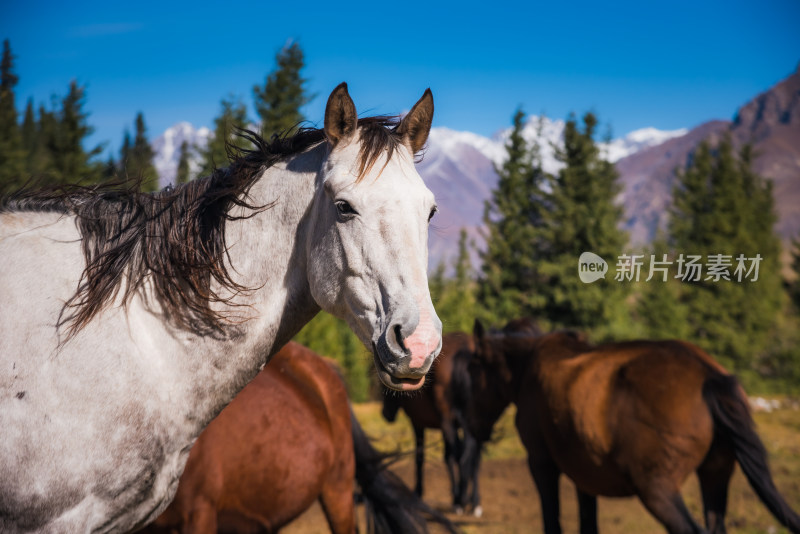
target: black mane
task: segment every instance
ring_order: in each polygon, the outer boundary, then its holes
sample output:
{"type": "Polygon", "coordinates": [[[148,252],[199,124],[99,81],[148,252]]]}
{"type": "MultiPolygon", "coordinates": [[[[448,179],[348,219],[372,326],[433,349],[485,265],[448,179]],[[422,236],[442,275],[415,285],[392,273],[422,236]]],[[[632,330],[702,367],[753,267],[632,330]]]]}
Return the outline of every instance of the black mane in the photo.
{"type": "MultiPolygon", "coordinates": [[[[141,184],[112,181],[95,186],[66,185],[35,189],[27,188],[0,200],[0,212],[44,211],[74,215],[79,229],[86,265],[77,290],[62,308],[59,326],[67,326],[68,337],[78,332],[122,290],[125,304],[148,277],[152,282],[156,296],[169,317],[177,326],[206,335],[220,335],[233,318],[210,309],[211,302],[233,303],[233,296],[250,290],[236,283],[226,268],[225,223],[235,218],[229,213],[232,207],[239,206],[249,211],[249,216],[271,207],[273,203],[255,206],[247,193],[265,170],[279,161],[325,141],[324,129],[300,128],[292,135],[273,136],[268,142],[252,131],[240,130],[237,135],[251,143],[252,149],[238,149],[229,144],[230,167],[216,169],[210,176],[154,193],[139,192],[141,184]],[[212,278],[232,296],[223,297],[212,289],[212,278]]],[[[386,150],[388,160],[401,142],[395,118],[372,117],[359,120],[361,146],[359,163],[360,179],[386,150]]]]}

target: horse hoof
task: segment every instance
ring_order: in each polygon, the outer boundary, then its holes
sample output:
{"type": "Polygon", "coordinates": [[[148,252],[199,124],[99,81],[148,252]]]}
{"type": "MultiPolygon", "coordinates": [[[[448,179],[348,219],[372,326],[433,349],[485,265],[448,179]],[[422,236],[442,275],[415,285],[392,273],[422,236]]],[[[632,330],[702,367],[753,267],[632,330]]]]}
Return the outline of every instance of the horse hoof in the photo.
{"type": "Polygon", "coordinates": [[[483,514],[483,511],[482,506],[478,505],[478,506],[474,508],[473,512],[473,516],[477,518],[481,518],[483,514]]]}
{"type": "Polygon", "coordinates": [[[453,507],[455,508],[453,509],[455,514],[460,516],[464,514],[464,508],[458,505],[453,507]]]}

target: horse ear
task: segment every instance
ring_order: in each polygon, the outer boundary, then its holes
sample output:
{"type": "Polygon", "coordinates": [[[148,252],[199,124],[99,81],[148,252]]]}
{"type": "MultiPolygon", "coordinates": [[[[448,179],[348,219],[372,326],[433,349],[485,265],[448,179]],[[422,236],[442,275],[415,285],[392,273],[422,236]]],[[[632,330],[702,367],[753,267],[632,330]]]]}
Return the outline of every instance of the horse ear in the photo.
{"type": "Polygon", "coordinates": [[[434,110],[434,106],[432,93],[430,89],[426,89],[423,95],[401,122],[397,130],[408,142],[412,150],[412,153],[416,153],[422,149],[428,137],[431,128],[434,110]]]}
{"type": "Polygon", "coordinates": [[[492,360],[492,356],[488,341],[486,337],[486,332],[483,323],[476,317],[473,328],[473,338],[475,346],[475,350],[478,358],[484,361],[488,361],[492,360]]]}
{"type": "Polygon", "coordinates": [[[473,331],[473,335],[479,345],[482,340],[485,334],[485,330],[481,320],[476,318],[474,322],[473,331]]]}
{"type": "Polygon", "coordinates": [[[324,128],[325,134],[331,146],[335,146],[340,143],[349,141],[353,136],[357,128],[357,115],[355,106],[347,90],[347,84],[343,82],[333,90],[327,102],[324,120],[324,128]]]}

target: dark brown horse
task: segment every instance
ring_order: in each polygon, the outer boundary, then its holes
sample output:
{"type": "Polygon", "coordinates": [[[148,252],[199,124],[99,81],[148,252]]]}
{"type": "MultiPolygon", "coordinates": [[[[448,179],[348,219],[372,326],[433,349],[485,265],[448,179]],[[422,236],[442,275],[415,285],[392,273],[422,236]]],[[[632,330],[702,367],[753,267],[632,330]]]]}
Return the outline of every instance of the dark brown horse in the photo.
{"type": "Polygon", "coordinates": [[[581,533],[597,532],[596,496],[638,496],[649,511],[672,533],[704,532],[687,511],[679,490],[686,478],[695,471],[700,482],[707,528],[714,533],[724,533],[728,486],[735,464],[739,464],[752,487],[773,515],[793,532],[800,532],[800,518],[786,503],[773,484],[764,447],[755,431],[746,398],[736,379],[697,346],[681,341],[636,341],[592,347],[572,333],[554,333],[536,337],[525,330],[524,323],[510,324],[502,332],[487,334],[478,321],[475,330],[476,358],[472,370],[473,379],[486,385],[485,393],[517,405],[516,427],[527,450],[530,470],[540,495],[546,534],[560,533],[558,481],[562,472],[577,485],[581,533]]]}
{"type": "Polygon", "coordinates": [[[315,501],[319,499],[332,532],[346,534],[356,533],[354,493],[356,480],[365,496],[370,532],[426,532],[425,514],[441,521],[441,516],[431,511],[395,476],[384,467],[384,458],[374,450],[351,412],[344,384],[332,365],[311,351],[295,343],[290,343],[277,353],[265,368],[202,433],[193,447],[174,500],[167,509],[146,531],[196,533],[237,532],[275,532],[305,511],[315,501]]]}
{"type": "MultiPolygon", "coordinates": [[[[495,424],[509,404],[507,399],[494,393],[497,385],[490,380],[494,377],[481,370],[478,360],[475,356],[475,342],[466,342],[452,357],[448,399],[450,403],[450,409],[457,419],[461,432],[460,454],[458,459],[459,471],[458,488],[455,493],[460,497],[462,506],[470,505],[477,516],[482,515],[479,487],[481,457],[485,444],[491,440],[495,424]]],[[[509,324],[532,335],[537,335],[541,333],[537,324],[529,319],[513,321],[509,324]]]]}
{"type": "MultiPolygon", "coordinates": [[[[423,493],[424,441],[424,429],[441,429],[444,443],[444,458],[450,480],[454,508],[458,512],[462,512],[466,502],[466,491],[469,480],[461,475],[462,470],[460,465],[463,445],[459,432],[463,427],[463,416],[454,403],[451,381],[455,356],[458,352],[469,352],[473,351],[472,338],[469,334],[458,332],[444,335],[441,352],[427,376],[425,385],[421,390],[410,393],[400,393],[384,389],[383,416],[389,422],[395,421],[398,412],[401,408],[410,419],[415,435],[415,449],[416,477],[415,492],[421,497],[423,493]]],[[[479,516],[481,512],[476,485],[473,485],[474,493],[472,499],[474,513],[479,516]]]]}

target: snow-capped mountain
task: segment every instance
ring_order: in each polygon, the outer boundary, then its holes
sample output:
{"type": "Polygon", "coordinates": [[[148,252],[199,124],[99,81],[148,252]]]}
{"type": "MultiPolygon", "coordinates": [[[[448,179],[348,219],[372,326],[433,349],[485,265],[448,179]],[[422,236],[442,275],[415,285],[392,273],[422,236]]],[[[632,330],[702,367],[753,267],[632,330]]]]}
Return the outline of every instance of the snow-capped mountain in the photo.
{"type": "MultiPolygon", "coordinates": [[[[463,227],[480,248],[484,242],[480,231],[485,202],[498,181],[495,165],[501,165],[506,157],[505,145],[511,133],[511,128],[502,130],[490,138],[469,132],[438,127],[432,129],[418,170],[428,186],[436,196],[439,212],[433,222],[430,237],[430,251],[429,264],[432,269],[442,261],[450,264],[457,251],[458,234],[463,227]]],[[[199,166],[197,150],[205,147],[213,133],[204,127],[196,129],[189,123],[181,122],[169,128],[152,143],[156,154],[155,163],[162,185],[173,183],[176,173],[181,143],[185,140],[196,149],[190,162],[195,173],[199,166]]],[[[561,165],[555,158],[555,148],[563,143],[564,121],[530,116],[524,127],[523,136],[529,144],[539,143],[544,171],[556,173],[561,165]]],[[[644,128],[600,146],[611,162],[685,134],[685,129],[666,132],[651,128],[644,128]]]]}
{"type": "Polygon", "coordinates": [[[659,145],[671,139],[684,136],[690,131],[686,127],[678,130],[664,131],[650,127],[636,130],[619,139],[615,139],[608,143],[600,143],[601,149],[605,149],[605,154],[608,161],[615,163],[620,160],[644,149],[659,145]]]}
{"type": "Polygon", "coordinates": [[[498,180],[493,164],[503,159],[504,147],[495,141],[469,132],[459,132],[443,128],[432,128],[422,160],[418,165],[418,170],[437,200],[438,212],[432,223],[429,235],[429,265],[432,269],[442,261],[447,261],[456,254],[459,233],[462,227],[466,229],[470,237],[480,244],[484,241],[479,234],[485,202],[489,197],[498,180]]]}
{"type": "MultiPolygon", "coordinates": [[[[505,145],[511,134],[511,128],[500,131],[490,139],[473,133],[456,131],[446,128],[434,128],[429,139],[428,152],[434,158],[456,151],[459,145],[469,145],[480,152],[496,165],[501,165],[506,157],[505,145]]],[[[552,120],[546,117],[530,116],[523,129],[523,137],[529,145],[537,143],[540,148],[544,170],[551,173],[557,172],[561,165],[555,158],[555,147],[562,146],[565,120],[552,120]]],[[[671,131],[664,131],[650,127],[636,130],[620,138],[614,139],[607,143],[597,143],[607,160],[613,163],[646,148],[659,145],[670,139],[685,135],[689,130],[685,128],[671,131]]]]}
{"type": "MultiPolygon", "coordinates": [[[[445,128],[432,128],[426,151],[418,169],[429,188],[435,193],[439,207],[439,212],[433,222],[429,246],[429,264],[432,269],[441,262],[451,263],[457,252],[458,236],[462,227],[481,249],[483,241],[481,233],[484,204],[499,180],[494,166],[502,165],[507,156],[505,146],[511,134],[511,128],[500,131],[490,139],[473,133],[455,131],[445,128]]],[[[539,144],[543,167],[546,172],[556,173],[562,165],[555,157],[555,148],[562,146],[566,121],[530,116],[521,133],[527,144],[539,144]]],[[[599,143],[600,150],[613,162],[687,133],[687,130],[664,131],[645,127],[608,143],[599,143]]]]}
{"type": "Polygon", "coordinates": [[[155,155],[153,163],[159,176],[159,184],[163,187],[174,182],[180,157],[180,147],[185,140],[191,150],[189,161],[192,174],[198,173],[200,166],[198,152],[206,147],[212,133],[207,127],[194,128],[192,124],[185,122],[179,122],[169,128],[151,143],[155,155]]]}
{"type": "MultiPolygon", "coordinates": [[[[545,171],[551,173],[557,172],[561,165],[555,158],[555,147],[562,146],[563,142],[563,135],[566,123],[562,120],[553,120],[546,117],[529,116],[522,130],[522,135],[528,145],[538,144],[542,162],[542,166],[545,171]]],[[[498,157],[492,159],[495,164],[500,165],[505,161],[507,155],[505,146],[509,139],[513,129],[507,128],[496,133],[492,139],[496,146],[498,157]]]]}

